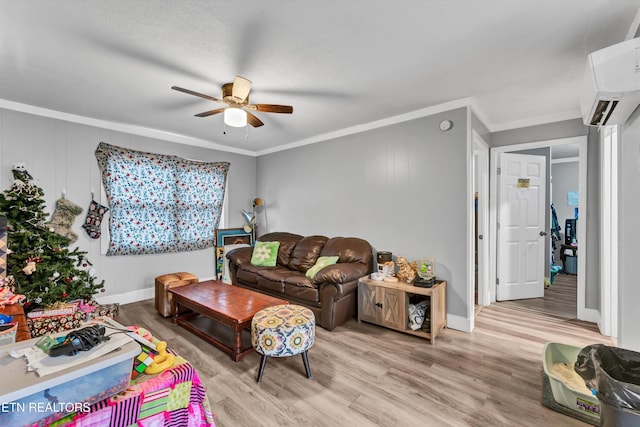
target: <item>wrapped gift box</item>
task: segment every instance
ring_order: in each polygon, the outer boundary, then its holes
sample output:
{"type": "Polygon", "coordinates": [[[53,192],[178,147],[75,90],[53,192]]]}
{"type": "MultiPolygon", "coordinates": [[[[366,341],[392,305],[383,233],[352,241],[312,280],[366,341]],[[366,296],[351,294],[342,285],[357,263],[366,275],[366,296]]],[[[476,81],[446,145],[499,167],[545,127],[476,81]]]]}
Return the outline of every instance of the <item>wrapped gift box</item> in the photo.
{"type": "Polygon", "coordinates": [[[85,322],[95,317],[108,317],[115,319],[119,312],[119,304],[112,304],[100,305],[94,302],[90,302],[85,304],[77,302],[72,302],[74,308],[71,312],[67,307],[58,308],[51,310],[46,310],[35,312],[30,312],[27,316],[27,322],[32,337],[37,337],[48,334],[56,333],[78,328],[85,322]]]}

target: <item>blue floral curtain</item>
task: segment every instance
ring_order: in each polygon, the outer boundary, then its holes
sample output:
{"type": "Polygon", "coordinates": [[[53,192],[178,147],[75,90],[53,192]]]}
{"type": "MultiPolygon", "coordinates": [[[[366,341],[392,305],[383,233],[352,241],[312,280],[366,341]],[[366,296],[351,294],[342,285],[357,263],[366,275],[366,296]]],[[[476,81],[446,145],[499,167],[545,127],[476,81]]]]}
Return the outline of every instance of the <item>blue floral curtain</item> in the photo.
{"type": "Polygon", "coordinates": [[[215,246],[215,230],[218,226],[222,207],[229,162],[208,163],[184,159],[174,156],[147,153],[114,146],[101,142],[95,152],[102,175],[102,180],[108,197],[110,210],[110,243],[107,255],[133,255],[196,250],[215,246]]]}

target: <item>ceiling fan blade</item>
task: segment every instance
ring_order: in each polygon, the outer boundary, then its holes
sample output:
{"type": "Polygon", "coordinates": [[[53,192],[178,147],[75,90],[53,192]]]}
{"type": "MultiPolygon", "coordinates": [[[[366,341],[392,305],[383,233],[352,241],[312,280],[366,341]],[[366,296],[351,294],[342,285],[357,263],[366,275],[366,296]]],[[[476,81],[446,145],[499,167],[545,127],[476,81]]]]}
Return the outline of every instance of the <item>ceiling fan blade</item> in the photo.
{"type": "Polygon", "coordinates": [[[208,100],[212,100],[212,101],[224,103],[224,101],[207,95],[196,92],[176,86],[172,86],[172,89],[178,91],[188,94],[200,97],[208,100]]]}
{"type": "Polygon", "coordinates": [[[285,105],[263,104],[252,104],[245,107],[258,111],[273,113],[280,113],[291,114],[293,111],[293,107],[285,105]]]}
{"type": "Polygon", "coordinates": [[[239,99],[241,104],[248,96],[251,89],[252,83],[251,81],[245,78],[240,76],[236,76],[233,83],[232,94],[233,97],[239,99]]]}
{"type": "Polygon", "coordinates": [[[247,121],[251,126],[255,127],[259,127],[265,124],[257,117],[251,113],[247,111],[245,111],[247,115],[247,121]]]}
{"type": "Polygon", "coordinates": [[[223,112],[226,108],[221,108],[217,109],[211,110],[201,113],[194,115],[197,117],[206,117],[223,112]]]}

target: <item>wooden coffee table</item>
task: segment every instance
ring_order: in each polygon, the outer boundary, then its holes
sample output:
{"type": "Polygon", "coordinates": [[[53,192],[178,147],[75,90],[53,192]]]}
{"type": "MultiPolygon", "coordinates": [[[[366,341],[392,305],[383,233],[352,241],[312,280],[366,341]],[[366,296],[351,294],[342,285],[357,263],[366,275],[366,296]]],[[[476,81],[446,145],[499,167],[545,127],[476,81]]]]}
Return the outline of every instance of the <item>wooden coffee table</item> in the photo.
{"type": "Polygon", "coordinates": [[[288,301],[217,281],[212,280],[169,289],[173,296],[173,323],[181,326],[228,354],[235,362],[239,361],[247,354],[253,350],[251,344],[243,347],[243,334],[248,336],[252,318],[259,311],[267,307],[288,303],[288,301]],[[190,311],[180,315],[181,308],[186,308],[190,311]]]}

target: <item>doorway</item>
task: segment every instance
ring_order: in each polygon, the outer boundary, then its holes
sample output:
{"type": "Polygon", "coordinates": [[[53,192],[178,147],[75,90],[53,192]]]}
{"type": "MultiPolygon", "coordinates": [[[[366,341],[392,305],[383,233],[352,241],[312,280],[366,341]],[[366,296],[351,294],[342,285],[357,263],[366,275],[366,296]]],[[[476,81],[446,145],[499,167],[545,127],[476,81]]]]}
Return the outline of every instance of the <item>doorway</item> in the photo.
{"type": "MultiPolygon", "coordinates": [[[[503,153],[540,148],[560,146],[568,144],[577,144],[579,148],[578,160],[579,166],[578,211],[585,212],[586,206],[586,196],[587,178],[586,174],[587,162],[587,136],[577,137],[527,143],[491,148],[490,193],[497,194],[498,186],[497,166],[500,157],[503,153]]],[[[496,297],[498,274],[498,230],[497,226],[498,210],[498,201],[494,196],[490,203],[489,222],[490,232],[489,253],[491,259],[489,263],[489,286],[484,291],[488,293],[490,302],[496,302],[496,297]]],[[[592,310],[587,310],[585,303],[585,268],[584,263],[578,263],[577,274],[577,297],[576,318],[593,322],[597,321],[592,310]]],[[[585,221],[579,221],[577,225],[577,234],[585,237],[586,231],[585,221]]],[[[586,240],[581,250],[585,253],[587,245],[586,240]]],[[[548,268],[547,264],[538,268],[548,268]]]]}

